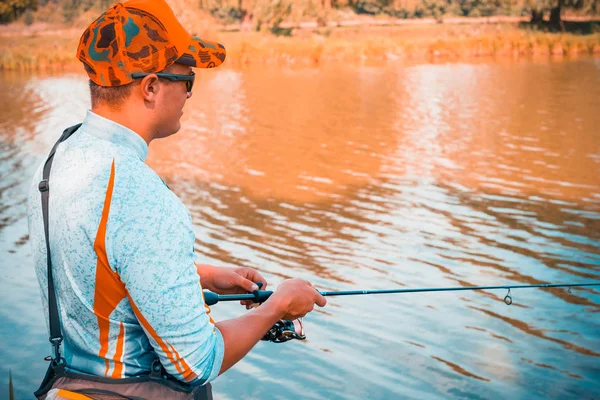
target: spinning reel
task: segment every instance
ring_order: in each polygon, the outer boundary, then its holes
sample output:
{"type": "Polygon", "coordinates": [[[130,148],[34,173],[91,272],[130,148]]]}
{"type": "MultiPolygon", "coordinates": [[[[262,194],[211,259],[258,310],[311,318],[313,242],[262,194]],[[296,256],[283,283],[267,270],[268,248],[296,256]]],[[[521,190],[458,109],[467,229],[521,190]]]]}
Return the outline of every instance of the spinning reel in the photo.
{"type": "Polygon", "coordinates": [[[281,320],[276,323],[265,335],[261,340],[265,341],[269,341],[275,343],[283,343],[292,339],[305,340],[306,338],[303,331],[303,327],[301,319],[297,319],[295,320],[281,320]]]}

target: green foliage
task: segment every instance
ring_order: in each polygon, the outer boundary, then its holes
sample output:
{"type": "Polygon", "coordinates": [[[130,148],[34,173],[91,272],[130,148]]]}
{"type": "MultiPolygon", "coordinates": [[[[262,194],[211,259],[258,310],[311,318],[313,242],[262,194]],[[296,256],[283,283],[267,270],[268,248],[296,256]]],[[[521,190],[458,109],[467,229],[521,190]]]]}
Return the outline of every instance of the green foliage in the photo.
{"type": "Polygon", "coordinates": [[[64,21],[68,23],[72,22],[80,13],[85,12],[93,8],[99,11],[102,11],[110,7],[115,1],[107,0],[0,0],[0,23],[9,23],[15,20],[24,14],[24,23],[28,25],[36,19],[33,11],[37,11],[38,7],[46,7],[54,4],[59,5],[64,21]]]}
{"type": "Polygon", "coordinates": [[[252,12],[253,16],[254,27],[258,31],[267,31],[277,26],[291,15],[293,0],[272,0],[271,2],[263,1],[258,1],[252,12]]]}
{"type": "Polygon", "coordinates": [[[3,1],[1,2],[0,3],[0,22],[4,23],[12,21],[13,17],[13,12],[12,7],[7,4],[3,1]]]}
{"type": "Polygon", "coordinates": [[[221,21],[225,23],[229,23],[240,22],[246,14],[245,10],[242,10],[238,8],[232,7],[222,7],[224,8],[215,7],[210,10],[210,13],[216,18],[221,21]]]}
{"type": "Polygon", "coordinates": [[[71,23],[77,15],[79,13],[79,9],[81,4],[81,0],[64,0],[62,3],[62,12],[63,18],[65,23],[71,23]]]}
{"type": "MultiPolygon", "coordinates": [[[[385,15],[396,18],[435,18],[441,21],[446,16],[468,16],[472,17],[500,15],[530,15],[538,18],[537,22],[541,24],[540,16],[560,16],[560,9],[576,10],[578,14],[589,15],[598,15],[600,11],[600,0],[197,0],[196,4],[202,9],[206,10],[223,23],[238,23],[242,21],[250,22],[256,30],[272,31],[277,34],[288,34],[287,30],[281,30],[280,25],[283,21],[297,22],[308,19],[316,20],[320,26],[326,26],[327,22],[336,12],[331,9],[345,10],[350,9],[358,14],[385,15]]],[[[71,23],[82,13],[93,9],[99,12],[108,8],[117,0],[0,0],[0,24],[12,22],[22,16],[24,24],[30,24],[34,21],[45,21],[44,14],[59,12],[66,23],[71,23]],[[37,14],[33,13],[40,5],[42,10],[37,14]]]]}
{"type": "Polygon", "coordinates": [[[37,10],[37,0],[0,0],[0,23],[6,23],[11,22],[15,20],[27,10],[37,10]]]}
{"type": "Polygon", "coordinates": [[[23,20],[24,24],[28,26],[33,24],[34,20],[34,18],[33,13],[31,9],[29,9],[25,11],[23,20]]]}
{"type": "MultiPolygon", "coordinates": [[[[410,8],[403,8],[408,3],[405,1],[381,0],[356,0],[352,5],[355,12],[359,14],[369,14],[373,15],[384,14],[397,18],[432,18],[441,19],[445,16],[470,16],[474,17],[498,15],[520,15],[526,0],[417,0],[413,2],[414,7],[410,8]]],[[[578,0],[581,1],[592,1],[590,0],[578,0]]],[[[542,1],[551,1],[549,0],[539,0],[542,1]]]]}
{"type": "Polygon", "coordinates": [[[529,0],[526,5],[530,8],[546,12],[554,8],[560,7],[561,8],[567,8],[579,11],[584,14],[596,14],[600,12],[600,0],[529,0]]]}
{"type": "Polygon", "coordinates": [[[281,28],[280,25],[282,21],[283,20],[280,20],[275,23],[271,29],[271,33],[277,36],[291,36],[292,28],[281,28]]]}
{"type": "Polygon", "coordinates": [[[446,15],[462,15],[461,10],[457,1],[439,0],[422,0],[422,6],[421,10],[424,17],[432,17],[436,19],[440,19],[446,15]]]}
{"type": "Polygon", "coordinates": [[[354,11],[358,14],[368,14],[375,15],[381,13],[389,4],[388,0],[359,0],[354,3],[354,11]]]}
{"type": "Polygon", "coordinates": [[[110,1],[104,0],[62,0],[61,4],[62,14],[65,22],[70,23],[80,14],[94,8],[99,11],[103,11],[109,7],[110,7],[110,1]]]}
{"type": "Polygon", "coordinates": [[[94,6],[96,2],[95,0],[82,0],[81,2],[81,6],[83,11],[87,11],[93,7],[95,7],[94,6]]]}

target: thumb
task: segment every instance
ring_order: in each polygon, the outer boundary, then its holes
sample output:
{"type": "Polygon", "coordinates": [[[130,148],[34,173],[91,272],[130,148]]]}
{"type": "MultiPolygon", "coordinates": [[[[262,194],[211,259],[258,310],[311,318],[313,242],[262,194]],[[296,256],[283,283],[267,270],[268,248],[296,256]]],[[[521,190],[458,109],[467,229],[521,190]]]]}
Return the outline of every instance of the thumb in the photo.
{"type": "Polygon", "coordinates": [[[241,276],[240,275],[238,279],[237,285],[242,288],[248,292],[252,292],[257,290],[259,289],[258,285],[250,280],[247,279],[241,276]]]}

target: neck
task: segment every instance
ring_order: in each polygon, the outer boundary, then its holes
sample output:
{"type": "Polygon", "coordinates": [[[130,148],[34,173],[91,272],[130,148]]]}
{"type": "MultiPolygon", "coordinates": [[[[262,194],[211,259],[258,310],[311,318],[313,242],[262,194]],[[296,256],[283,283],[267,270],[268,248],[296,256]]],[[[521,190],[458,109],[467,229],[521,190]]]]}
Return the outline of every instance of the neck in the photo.
{"type": "Polygon", "coordinates": [[[144,139],[148,145],[149,145],[153,138],[151,126],[148,120],[140,116],[134,117],[137,113],[133,110],[129,110],[125,108],[117,109],[103,105],[92,107],[91,111],[96,114],[102,117],[113,121],[130,129],[144,139]]]}

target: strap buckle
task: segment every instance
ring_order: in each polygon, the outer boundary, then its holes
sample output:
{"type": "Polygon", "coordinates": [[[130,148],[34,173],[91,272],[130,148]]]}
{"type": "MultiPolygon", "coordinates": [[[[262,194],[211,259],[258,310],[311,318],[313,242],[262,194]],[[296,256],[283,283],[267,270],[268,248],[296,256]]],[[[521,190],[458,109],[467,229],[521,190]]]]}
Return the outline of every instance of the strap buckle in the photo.
{"type": "Polygon", "coordinates": [[[43,193],[49,190],[49,183],[47,179],[45,179],[41,181],[38,186],[39,191],[43,193]]]}
{"type": "Polygon", "coordinates": [[[60,351],[60,346],[63,340],[63,337],[58,337],[54,338],[50,337],[49,340],[52,345],[54,349],[54,360],[60,360],[61,356],[60,351]]]}
{"type": "Polygon", "coordinates": [[[163,374],[163,367],[159,359],[156,359],[152,362],[151,367],[150,376],[154,378],[161,378],[163,374]]]}

